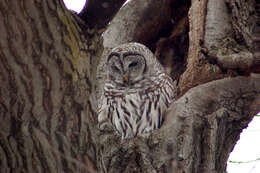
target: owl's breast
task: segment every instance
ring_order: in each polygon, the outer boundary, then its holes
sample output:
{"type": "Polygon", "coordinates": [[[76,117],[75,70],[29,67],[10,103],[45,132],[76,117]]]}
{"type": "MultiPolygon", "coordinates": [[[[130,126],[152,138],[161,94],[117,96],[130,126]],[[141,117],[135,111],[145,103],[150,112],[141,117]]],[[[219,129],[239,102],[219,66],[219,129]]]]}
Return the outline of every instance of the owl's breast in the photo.
{"type": "Polygon", "coordinates": [[[151,83],[144,88],[140,87],[141,88],[106,88],[105,92],[106,102],[108,109],[108,116],[113,125],[116,127],[117,131],[121,134],[122,138],[127,138],[136,136],[143,133],[149,132],[160,127],[162,123],[163,115],[166,110],[173,99],[173,88],[170,80],[168,80],[162,76],[161,78],[155,82],[151,83]]]}

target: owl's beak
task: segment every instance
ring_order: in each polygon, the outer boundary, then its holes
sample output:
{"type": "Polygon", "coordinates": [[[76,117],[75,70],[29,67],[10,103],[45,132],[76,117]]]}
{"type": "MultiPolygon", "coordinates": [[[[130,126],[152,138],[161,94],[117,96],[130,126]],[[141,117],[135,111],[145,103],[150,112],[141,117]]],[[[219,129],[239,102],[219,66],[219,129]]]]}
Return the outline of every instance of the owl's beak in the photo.
{"type": "Polygon", "coordinates": [[[124,83],[128,83],[129,82],[129,78],[127,74],[126,73],[123,77],[124,83]]]}

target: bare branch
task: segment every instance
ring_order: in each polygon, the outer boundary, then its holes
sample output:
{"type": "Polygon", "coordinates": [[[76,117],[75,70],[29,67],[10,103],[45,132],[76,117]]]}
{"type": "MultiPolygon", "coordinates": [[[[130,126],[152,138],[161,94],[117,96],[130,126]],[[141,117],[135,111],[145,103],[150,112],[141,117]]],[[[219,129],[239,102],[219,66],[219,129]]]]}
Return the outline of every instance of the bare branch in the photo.
{"type": "Polygon", "coordinates": [[[245,50],[243,51],[235,52],[227,48],[225,48],[218,50],[217,56],[210,56],[208,57],[214,59],[217,63],[219,65],[223,68],[228,69],[237,69],[249,71],[253,70],[255,69],[252,69],[250,70],[251,67],[258,67],[260,70],[260,57],[258,54],[260,53],[255,53],[255,54],[245,50]]]}

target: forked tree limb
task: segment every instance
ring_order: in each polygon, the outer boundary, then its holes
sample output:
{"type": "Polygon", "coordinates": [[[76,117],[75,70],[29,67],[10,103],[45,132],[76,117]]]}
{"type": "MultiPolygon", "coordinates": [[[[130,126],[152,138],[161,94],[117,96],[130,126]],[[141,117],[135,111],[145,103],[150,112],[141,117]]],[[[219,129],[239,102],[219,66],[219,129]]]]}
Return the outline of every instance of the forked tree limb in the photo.
{"type": "MultiPolygon", "coordinates": [[[[164,123],[160,129],[155,131],[151,134],[145,135],[128,140],[123,140],[110,130],[101,132],[97,141],[100,155],[98,168],[106,172],[130,172],[134,170],[137,172],[183,172],[187,173],[194,172],[224,172],[226,168],[226,163],[230,152],[238,139],[241,132],[247,125],[256,113],[260,111],[260,75],[251,73],[248,77],[242,77],[224,78],[226,74],[224,74],[218,66],[208,63],[205,56],[201,53],[201,49],[205,46],[210,49],[207,53],[215,55],[222,44],[223,40],[226,36],[230,36],[231,40],[226,40],[227,46],[231,46],[230,50],[239,52],[248,51],[245,47],[232,47],[234,38],[229,35],[229,31],[233,31],[231,27],[227,25],[230,20],[227,7],[224,1],[204,0],[194,0],[189,13],[189,21],[190,29],[189,34],[190,40],[189,45],[189,56],[187,62],[187,66],[178,84],[181,89],[181,93],[182,97],[172,104],[166,116],[164,123]],[[226,27],[223,32],[216,33],[214,32],[221,28],[223,22],[226,27]],[[228,20],[221,21],[223,14],[228,20]],[[216,16],[219,20],[216,24],[216,16]]],[[[139,1],[136,0],[122,8],[103,34],[105,50],[126,42],[135,41],[144,43],[149,40],[146,36],[140,37],[142,31],[148,31],[150,26],[149,23],[138,23],[148,18],[141,12],[151,8],[140,6],[135,6],[139,1]],[[142,26],[147,29],[142,30],[142,26]],[[135,32],[141,29],[139,33],[135,32]]],[[[105,59],[103,56],[100,66],[103,69],[102,63],[105,59]]],[[[161,14],[157,10],[155,14],[161,14]]],[[[148,1],[142,5],[147,5],[148,1]]],[[[150,33],[154,33],[154,29],[150,33]]]]}
{"type": "Polygon", "coordinates": [[[154,172],[161,172],[168,171],[179,172],[183,171],[187,173],[196,172],[224,172],[229,154],[236,142],[243,128],[245,128],[254,115],[260,111],[260,75],[254,74],[248,77],[243,77],[227,78],[207,83],[191,89],[177,101],[173,103],[166,115],[164,123],[160,129],[155,131],[150,135],[144,135],[128,141],[127,140],[121,141],[119,137],[112,137],[111,132],[102,134],[102,153],[104,165],[109,172],[113,172],[114,167],[123,172],[127,172],[129,164],[134,169],[145,172],[149,171],[154,172]],[[117,158],[120,158],[121,165],[118,165],[117,158]]]}

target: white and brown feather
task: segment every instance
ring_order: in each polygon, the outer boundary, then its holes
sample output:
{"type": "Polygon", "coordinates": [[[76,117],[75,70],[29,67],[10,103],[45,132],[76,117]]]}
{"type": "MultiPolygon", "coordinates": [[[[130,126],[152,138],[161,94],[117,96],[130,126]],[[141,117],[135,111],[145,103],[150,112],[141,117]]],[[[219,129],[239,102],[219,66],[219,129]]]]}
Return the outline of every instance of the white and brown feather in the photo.
{"type": "Polygon", "coordinates": [[[140,44],[136,43],[130,43],[126,46],[122,46],[118,48],[113,49],[112,52],[118,50],[130,51],[129,49],[132,47],[131,51],[137,50],[140,52],[146,52],[145,58],[149,55],[149,59],[146,59],[147,65],[149,69],[148,72],[150,74],[145,75],[143,79],[131,87],[118,86],[116,82],[109,79],[105,82],[105,84],[100,107],[99,110],[99,115],[98,119],[101,126],[103,122],[109,121],[113,124],[118,133],[124,138],[129,138],[134,137],[143,133],[147,133],[159,128],[162,124],[164,114],[170,104],[174,99],[174,91],[172,81],[170,77],[165,73],[162,67],[151,52],[150,53],[149,49],[140,44]],[[127,47],[127,49],[121,49],[122,47],[127,47]],[[153,70],[153,72],[149,72],[149,70],[153,70]]]}

